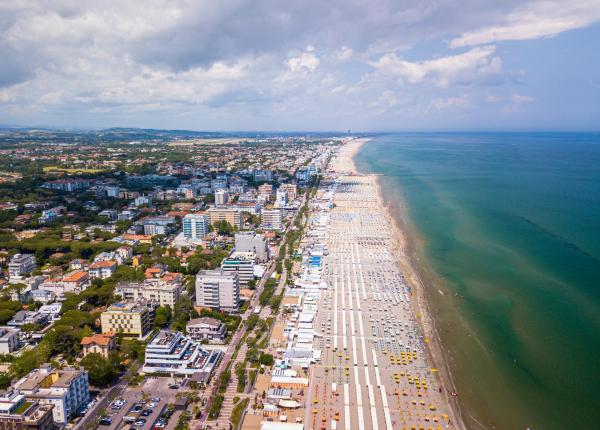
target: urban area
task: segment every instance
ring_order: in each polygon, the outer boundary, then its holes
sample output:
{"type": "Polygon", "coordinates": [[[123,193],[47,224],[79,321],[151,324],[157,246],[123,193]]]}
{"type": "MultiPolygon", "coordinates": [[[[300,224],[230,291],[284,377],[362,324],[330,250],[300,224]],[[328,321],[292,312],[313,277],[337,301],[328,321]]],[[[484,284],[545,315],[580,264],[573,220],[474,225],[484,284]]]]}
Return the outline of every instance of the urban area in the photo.
{"type": "Polygon", "coordinates": [[[362,140],[348,135],[214,136],[116,129],[103,132],[12,132],[0,137],[0,429],[179,429],[361,429],[370,428],[437,429],[452,427],[434,371],[428,364],[423,337],[410,307],[411,291],[393,260],[393,242],[372,175],[358,175],[346,163],[348,149],[362,140]]]}

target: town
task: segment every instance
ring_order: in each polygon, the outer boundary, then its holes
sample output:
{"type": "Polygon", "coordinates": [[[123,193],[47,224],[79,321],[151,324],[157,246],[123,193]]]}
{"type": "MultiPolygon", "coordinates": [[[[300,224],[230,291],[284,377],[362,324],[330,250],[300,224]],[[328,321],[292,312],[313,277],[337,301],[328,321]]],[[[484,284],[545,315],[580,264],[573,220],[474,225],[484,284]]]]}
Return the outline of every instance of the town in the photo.
{"type": "Polygon", "coordinates": [[[251,136],[243,137],[160,135],[118,130],[101,133],[10,133],[0,138],[0,295],[0,428],[152,429],[239,428],[248,409],[267,418],[279,402],[296,409],[288,389],[307,383],[292,367],[310,357],[286,359],[283,318],[296,309],[299,296],[286,294],[307,275],[301,243],[319,185],[332,154],[349,136],[251,136]]]}

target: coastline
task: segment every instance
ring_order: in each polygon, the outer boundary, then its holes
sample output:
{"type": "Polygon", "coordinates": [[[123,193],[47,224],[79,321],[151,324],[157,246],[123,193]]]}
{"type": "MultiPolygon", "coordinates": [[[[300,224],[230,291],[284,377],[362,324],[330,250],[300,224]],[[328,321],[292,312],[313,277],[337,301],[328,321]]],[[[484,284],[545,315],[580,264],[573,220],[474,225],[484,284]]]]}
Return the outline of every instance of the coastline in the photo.
{"type": "MultiPolygon", "coordinates": [[[[400,202],[398,217],[392,215],[392,206],[384,202],[381,178],[373,174],[377,192],[377,199],[382,208],[390,228],[395,244],[395,257],[405,277],[407,284],[411,287],[415,301],[411,303],[418,323],[422,330],[425,341],[425,348],[428,354],[431,365],[437,369],[435,377],[443,388],[443,397],[449,407],[453,425],[459,429],[466,429],[461,408],[457,397],[450,394],[457,391],[455,387],[446,355],[427,301],[425,286],[420,276],[412,255],[409,250],[409,223],[404,202],[400,202]]],[[[352,174],[367,174],[358,170],[354,159],[364,144],[368,143],[369,137],[355,140],[345,145],[351,145],[338,153],[337,163],[342,165],[345,171],[352,174]]]]}

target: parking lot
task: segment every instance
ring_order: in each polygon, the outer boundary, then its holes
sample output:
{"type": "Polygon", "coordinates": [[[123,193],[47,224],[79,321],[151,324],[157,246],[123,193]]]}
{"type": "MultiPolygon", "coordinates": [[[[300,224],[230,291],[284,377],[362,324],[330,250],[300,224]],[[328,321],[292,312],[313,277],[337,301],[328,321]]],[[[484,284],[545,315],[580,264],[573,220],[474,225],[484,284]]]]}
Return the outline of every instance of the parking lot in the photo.
{"type": "MultiPolygon", "coordinates": [[[[176,381],[170,378],[165,378],[149,377],[140,387],[129,387],[125,389],[121,396],[116,399],[106,408],[106,412],[100,426],[101,429],[114,430],[127,426],[132,429],[141,430],[161,428],[161,423],[159,423],[160,416],[166,411],[168,403],[175,403],[177,390],[168,387],[176,381]]],[[[166,421],[162,427],[167,428],[166,421]]]]}

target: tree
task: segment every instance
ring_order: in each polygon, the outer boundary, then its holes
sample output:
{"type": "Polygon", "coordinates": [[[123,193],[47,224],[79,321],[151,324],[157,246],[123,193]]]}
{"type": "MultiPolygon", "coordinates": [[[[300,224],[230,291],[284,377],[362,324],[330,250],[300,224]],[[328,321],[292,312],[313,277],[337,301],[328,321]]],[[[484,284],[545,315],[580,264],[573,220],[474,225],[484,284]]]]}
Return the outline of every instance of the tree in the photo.
{"type": "Polygon", "coordinates": [[[9,374],[5,373],[0,373],[0,389],[3,390],[7,388],[11,385],[11,378],[9,374]]]}
{"type": "Polygon", "coordinates": [[[91,384],[97,387],[105,387],[110,385],[118,378],[118,370],[115,364],[118,360],[117,357],[111,355],[108,359],[97,353],[91,353],[82,359],[80,364],[88,371],[89,380],[91,384]]]}
{"type": "Polygon", "coordinates": [[[166,305],[167,306],[162,306],[158,307],[155,313],[154,326],[156,328],[162,328],[167,325],[170,321],[172,316],[172,312],[170,306],[166,305]]]}

